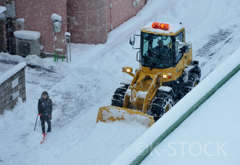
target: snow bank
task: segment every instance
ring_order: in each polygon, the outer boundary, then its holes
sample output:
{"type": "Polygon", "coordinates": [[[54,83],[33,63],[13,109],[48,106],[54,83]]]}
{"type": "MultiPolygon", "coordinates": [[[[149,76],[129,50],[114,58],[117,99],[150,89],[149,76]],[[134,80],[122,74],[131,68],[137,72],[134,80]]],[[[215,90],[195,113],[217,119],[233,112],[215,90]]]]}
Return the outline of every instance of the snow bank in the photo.
{"type": "Polygon", "coordinates": [[[12,68],[8,70],[2,74],[0,76],[0,85],[7,80],[12,76],[18,72],[19,71],[26,66],[26,63],[24,62],[22,62],[12,68]]]}
{"type": "MultiPolygon", "coordinates": [[[[141,154],[141,152],[137,152],[136,149],[138,145],[142,143],[151,145],[150,144],[154,141],[174,123],[191,107],[200,99],[210,90],[223,78],[238,65],[240,64],[240,49],[239,49],[233,53],[226,61],[215,70],[207,77],[195,88],[180,101],[167,113],[158,121],[151,127],[140,137],[133,143],[129,146],[129,148],[122,153],[112,164],[113,165],[129,164],[137,157],[141,154]]],[[[149,146],[146,145],[142,146],[141,151],[143,151],[149,146]]]]}
{"type": "Polygon", "coordinates": [[[19,31],[15,31],[14,33],[15,37],[23,39],[31,40],[35,40],[39,39],[41,35],[40,32],[35,31],[21,30],[19,31]]]}

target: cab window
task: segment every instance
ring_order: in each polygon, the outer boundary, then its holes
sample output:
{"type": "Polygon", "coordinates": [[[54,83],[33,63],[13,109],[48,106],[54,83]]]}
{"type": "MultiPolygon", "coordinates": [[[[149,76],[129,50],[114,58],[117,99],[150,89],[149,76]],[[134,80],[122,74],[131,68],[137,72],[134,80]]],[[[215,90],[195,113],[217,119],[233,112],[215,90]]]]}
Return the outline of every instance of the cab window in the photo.
{"type": "MultiPolygon", "coordinates": [[[[182,57],[183,55],[183,53],[178,53],[178,45],[177,47],[178,43],[176,42],[175,41],[176,46],[175,44],[175,52],[176,56],[175,57],[176,61],[174,62],[178,63],[182,57]]],[[[183,41],[183,32],[180,32],[176,37],[176,41],[184,42],[183,41]]]]}

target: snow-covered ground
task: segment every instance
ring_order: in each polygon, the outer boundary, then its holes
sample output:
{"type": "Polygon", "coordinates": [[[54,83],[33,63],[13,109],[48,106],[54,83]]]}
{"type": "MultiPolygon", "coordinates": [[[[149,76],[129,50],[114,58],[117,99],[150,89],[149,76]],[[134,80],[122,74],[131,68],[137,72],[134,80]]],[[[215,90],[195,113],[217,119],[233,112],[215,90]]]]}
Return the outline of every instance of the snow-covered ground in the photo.
{"type": "Polygon", "coordinates": [[[211,164],[225,165],[227,164],[236,165],[240,164],[239,158],[240,150],[239,152],[240,145],[239,141],[240,131],[239,127],[240,123],[239,119],[240,113],[239,97],[240,89],[238,82],[240,82],[240,71],[232,78],[209,99],[202,105],[173,132],[161,143],[156,147],[153,151],[140,165],[168,164],[166,165],[176,164],[213,165],[211,164]]]}
{"type": "MultiPolygon", "coordinates": [[[[240,71],[233,77],[234,81],[231,79],[228,81],[194,112],[178,127],[158,145],[153,150],[143,162],[143,164],[156,164],[170,162],[167,164],[173,164],[181,162],[181,164],[185,164],[187,162],[192,162],[188,164],[226,164],[226,162],[237,162],[236,155],[240,155],[240,151],[233,147],[234,143],[239,139],[239,131],[235,131],[237,128],[240,122],[237,122],[240,112],[238,110],[239,105],[236,100],[238,100],[238,88],[236,88],[238,82],[235,77],[239,77],[240,71]],[[220,147],[228,143],[227,152],[228,156],[225,155],[226,147],[220,147]],[[222,160],[218,162],[218,158],[223,156],[222,160]],[[232,113],[229,114],[225,111],[227,110],[232,113]],[[223,139],[226,141],[218,141],[223,139]],[[213,156],[216,158],[208,158],[213,156]],[[182,139],[177,137],[182,136],[182,139]],[[186,122],[190,120],[192,122],[186,122]]],[[[157,139],[167,132],[172,131],[173,125],[183,117],[191,107],[196,106],[196,103],[204,97],[216,85],[236,67],[240,68],[240,49],[238,49],[226,60],[212,72],[196,87],[182,99],[167,113],[128,147],[112,164],[113,165],[129,164],[145,151],[145,149],[157,139]]]]}
{"type": "MultiPolygon", "coordinates": [[[[141,163],[142,165],[155,164],[192,164],[196,165],[209,164],[209,165],[213,164],[224,165],[228,164],[235,165],[240,164],[239,157],[238,159],[240,153],[239,148],[240,147],[239,140],[240,131],[239,127],[240,123],[239,119],[240,113],[239,108],[240,110],[239,98],[240,88],[238,84],[240,80],[240,71],[239,71],[217,91],[175,130],[159,144],[147,158],[141,163]]],[[[240,49],[231,56],[236,56],[232,60],[228,59],[223,63],[226,65],[222,65],[215,70],[219,72],[218,73],[214,71],[215,74],[211,74],[202,82],[201,87],[197,89],[187,96],[186,99],[193,95],[198,90],[204,91],[207,87],[202,86],[208,83],[208,81],[214,78],[209,84],[210,84],[223,75],[225,75],[225,70],[234,68],[236,64],[239,65],[240,59],[239,57],[240,49]]],[[[201,95],[201,91],[197,93],[201,95]]]]}
{"type": "MultiPolygon", "coordinates": [[[[199,60],[202,68],[203,78],[205,77],[236,50],[240,44],[240,16],[239,12],[240,2],[237,0],[222,1],[216,0],[206,0],[200,1],[194,0],[149,0],[144,8],[134,17],[116,29],[109,33],[109,38],[106,44],[98,45],[72,44],[72,63],[54,63],[52,59],[41,59],[36,56],[31,56],[24,58],[1,53],[0,60],[11,60],[39,65],[43,67],[34,69],[27,67],[26,71],[27,101],[24,103],[19,102],[17,106],[11,111],[6,111],[4,115],[0,116],[0,164],[8,165],[17,164],[24,164],[28,165],[37,164],[105,164],[109,164],[121,153],[136,139],[147,130],[147,128],[134,122],[130,123],[119,122],[109,123],[101,123],[95,124],[98,108],[102,106],[110,105],[112,95],[122,79],[132,79],[129,76],[121,72],[121,67],[126,66],[137,68],[136,53],[129,44],[129,38],[131,34],[140,33],[140,29],[151,21],[159,20],[165,22],[182,22],[186,30],[186,37],[187,41],[191,41],[193,45],[193,54],[195,59],[199,60]],[[37,114],[37,102],[43,90],[48,91],[54,104],[53,110],[52,133],[48,135],[44,144],[40,145],[41,137],[42,139],[40,124],[39,122],[35,133],[33,129],[37,114]]],[[[12,66],[0,63],[0,68],[5,68],[4,70],[12,66]]]]}

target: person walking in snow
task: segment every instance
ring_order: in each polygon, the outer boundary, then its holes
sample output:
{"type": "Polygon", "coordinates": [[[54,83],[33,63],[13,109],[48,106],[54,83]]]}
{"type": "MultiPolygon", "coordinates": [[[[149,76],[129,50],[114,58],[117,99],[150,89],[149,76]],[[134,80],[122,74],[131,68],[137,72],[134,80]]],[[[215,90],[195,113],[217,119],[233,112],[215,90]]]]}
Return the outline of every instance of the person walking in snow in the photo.
{"type": "Polygon", "coordinates": [[[52,101],[49,97],[48,92],[44,91],[41,96],[41,97],[38,102],[38,114],[40,117],[42,129],[42,133],[45,134],[45,122],[49,123],[48,124],[48,127],[47,132],[51,132],[51,127],[52,111],[52,101]]]}

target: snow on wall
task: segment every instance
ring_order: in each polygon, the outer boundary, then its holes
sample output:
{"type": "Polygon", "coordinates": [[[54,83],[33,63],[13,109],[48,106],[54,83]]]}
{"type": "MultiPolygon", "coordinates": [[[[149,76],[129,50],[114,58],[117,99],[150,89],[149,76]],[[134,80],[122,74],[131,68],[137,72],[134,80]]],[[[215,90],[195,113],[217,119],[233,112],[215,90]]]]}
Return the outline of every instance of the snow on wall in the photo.
{"type": "Polygon", "coordinates": [[[39,32],[35,31],[21,30],[19,31],[15,31],[14,33],[15,37],[23,39],[32,40],[36,40],[40,38],[41,34],[39,32]]]}
{"type": "Polygon", "coordinates": [[[65,32],[65,36],[71,37],[70,36],[72,35],[68,32],[65,32]]]}
{"type": "MultiPolygon", "coordinates": [[[[239,49],[234,53],[225,61],[218,67],[196,87],[180,101],[167,113],[151,127],[141,136],[134,142],[116,159],[112,163],[112,165],[130,164],[135,158],[141,154],[141,152],[137,152],[136,149],[138,145],[142,143],[151,145],[150,144],[156,139],[176,121],[191,107],[202,97],[211,89],[223,78],[238,65],[240,64],[240,49],[239,49]]],[[[148,147],[147,145],[143,145],[142,147],[141,145],[141,151],[143,151],[148,147]]]]}
{"type": "Polygon", "coordinates": [[[51,16],[52,20],[55,21],[62,21],[62,17],[59,15],[55,13],[54,12],[51,16]]]}
{"type": "Polygon", "coordinates": [[[19,71],[26,66],[26,63],[24,62],[22,62],[12,68],[8,70],[2,74],[0,76],[0,85],[8,79],[19,71]]]}
{"type": "Polygon", "coordinates": [[[15,21],[18,22],[24,23],[25,21],[25,19],[23,18],[19,18],[15,21]]]}
{"type": "Polygon", "coordinates": [[[18,100],[18,96],[19,97],[24,101],[26,100],[26,94],[25,75],[25,69],[26,63],[23,62],[19,64],[8,70],[2,74],[0,76],[0,114],[2,114],[6,111],[4,110],[11,110],[16,104],[18,100]]]}
{"type": "Polygon", "coordinates": [[[0,13],[2,13],[6,11],[6,7],[0,6],[0,13]]]}

